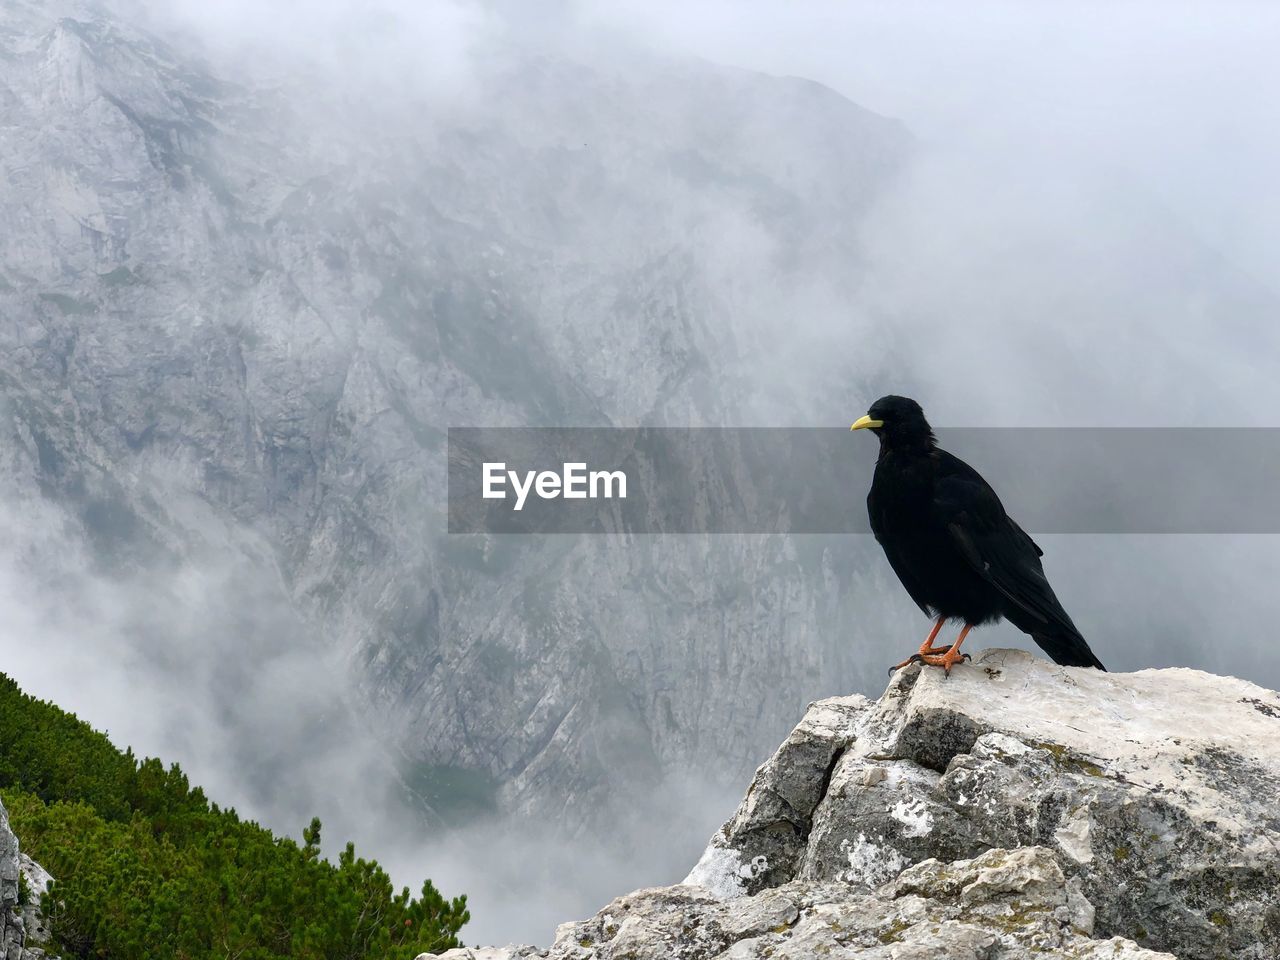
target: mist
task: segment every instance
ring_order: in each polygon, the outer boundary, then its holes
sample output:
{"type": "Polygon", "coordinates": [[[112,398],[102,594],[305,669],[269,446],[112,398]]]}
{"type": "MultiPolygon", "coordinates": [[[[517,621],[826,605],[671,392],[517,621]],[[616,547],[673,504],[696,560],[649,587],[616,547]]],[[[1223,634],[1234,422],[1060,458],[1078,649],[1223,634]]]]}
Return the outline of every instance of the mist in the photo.
{"type": "MultiPolygon", "coordinates": [[[[911,146],[845,236],[803,251],[849,269],[788,274],[775,266],[790,252],[729,189],[668,188],[695,213],[710,293],[690,311],[731,315],[736,338],[726,364],[702,373],[704,390],[663,402],[661,377],[631,361],[600,303],[550,302],[549,316],[600,310],[599,342],[575,343],[566,366],[593,401],[566,407],[565,422],[845,426],[885,392],[917,397],[947,445],[947,426],[1277,426],[1280,202],[1271,182],[1280,166],[1279,10],[1267,5],[1099,4],[435,3],[130,3],[112,7],[244,90],[270,90],[297,108],[281,122],[299,147],[289,179],[306,183],[319,156],[353,179],[380,144],[414,144],[368,177],[391,196],[411,192],[442,131],[537,125],[494,102],[494,78],[514,63],[568,63],[589,68],[539,75],[550,112],[597,120],[608,135],[583,147],[630,192],[657,192],[624,136],[633,118],[578,107],[584,77],[604,103],[629,82],[651,91],[655,124],[676,138],[717,129],[714,116],[676,117],[680,76],[732,83],[753,73],[810,79],[904,129],[911,146]]],[[[213,798],[294,837],[318,813],[330,852],[350,838],[413,889],[429,876],[445,894],[468,893],[473,917],[465,942],[550,942],[556,923],[585,916],[633,887],[679,881],[745,790],[745,778],[813,698],[882,689],[885,667],[913,650],[927,627],[867,538],[809,538],[778,553],[816,552],[852,597],[847,649],[778,651],[791,684],[765,703],[772,678],[744,656],[726,670],[757,670],[738,699],[752,731],[716,769],[682,771],[604,800],[612,830],[551,822],[531,808],[458,825],[424,817],[407,796],[399,738],[448,738],[450,728],[398,710],[401,690],[368,692],[358,610],[293,603],[301,592],[267,542],[276,536],[268,510],[208,518],[200,507],[172,506],[200,546],[175,564],[151,556],[125,574],[85,550],[83,523],[26,488],[4,492],[4,546],[0,550],[0,669],[139,752],[177,762],[213,798]],[[330,644],[323,632],[342,627],[356,640],[330,644]]],[[[1279,614],[1280,541],[1268,536],[1039,537],[1060,598],[1111,670],[1182,664],[1280,686],[1280,665],[1260,627],[1279,614]]],[[[628,623],[643,619],[626,600],[598,593],[597,569],[639,567],[640,545],[588,543],[557,588],[628,623]]],[[[654,236],[603,214],[563,241],[598,244],[610,262],[627,266],[654,236]]],[[[470,425],[473,413],[522,425],[520,406],[456,386],[430,425],[470,425]]],[[[409,487],[396,489],[406,540],[441,536],[443,516],[409,487]]],[[[642,548],[662,557],[737,555],[741,544],[657,538],[642,548]]],[[[1031,647],[1028,639],[1006,625],[982,630],[970,644],[1031,647]]],[[[328,337],[319,323],[280,334],[282,354],[328,337]]],[[[389,588],[376,596],[376,614],[399,617],[399,596],[389,588]]],[[[516,186],[504,197],[521,229],[531,214],[516,186]]],[[[861,501],[869,477],[849,477],[849,497],[861,501]]],[[[335,354],[367,336],[338,330],[335,354]]],[[[692,580],[713,565],[673,560],[692,580]]],[[[395,356],[406,380],[432,375],[395,356]]],[[[781,644],[764,630],[741,646],[781,644]]],[[[577,624],[558,606],[549,623],[577,624]]],[[[296,277],[305,293],[326,281],[296,277]]],[[[766,571],[747,592],[768,590],[766,571]]]]}

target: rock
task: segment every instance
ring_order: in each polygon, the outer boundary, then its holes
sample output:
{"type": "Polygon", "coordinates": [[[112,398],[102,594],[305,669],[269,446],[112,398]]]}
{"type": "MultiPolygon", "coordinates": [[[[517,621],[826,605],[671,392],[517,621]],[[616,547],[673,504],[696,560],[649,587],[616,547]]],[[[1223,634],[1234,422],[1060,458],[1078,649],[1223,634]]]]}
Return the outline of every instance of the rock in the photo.
{"type": "Polygon", "coordinates": [[[11,830],[4,805],[0,802],[0,960],[38,960],[46,955],[38,947],[46,941],[45,921],[38,910],[38,897],[51,877],[42,867],[20,852],[18,839],[11,830]],[[20,902],[20,877],[25,877],[30,899],[25,903],[20,902]]]}
{"type": "Polygon", "coordinates": [[[534,946],[512,946],[505,947],[463,948],[451,949],[442,954],[420,954],[414,960],[522,960],[529,957],[538,957],[542,955],[534,946]]]}
{"type": "Polygon", "coordinates": [[[864,696],[829,699],[813,705],[770,760],[759,770],[738,812],[712,842],[685,882],[699,884],[723,896],[744,892],[753,893],[794,875],[810,833],[812,815],[825,793],[836,761],[853,741],[854,724],[871,706],[864,696]],[[734,844],[718,842],[721,837],[734,837],[734,844]]]}
{"type": "Polygon", "coordinates": [[[1100,957],[1113,955],[1148,958],[1167,957],[1125,941],[1095,941],[1090,935],[1093,912],[1074,881],[1068,881],[1053,850],[1036,846],[1009,850],[994,848],[974,859],[944,863],[930,858],[901,872],[895,881],[869,891],[840,881],[793,881],[757,894],[724,899],[700,894],[698,888],[682,886],[642,891],[617,900],[590,921],[565,927],[544,957],[565,960],[640,958],[712,958],[742,960],[825,957],[962,958],[1100,957]]]}
{"type": "Polygon", "coordinates": [[[20,959],[25,939],[25,930],[19,906],[19,852],[17,839],[10,829],[6,811],[0,802],[0,956],[7,960],[16,960],[20,959]]]}
{"type": "Polygon", "coordinates": [[[493,954],[553,960],[751,960],[826,957],[1016,960],[1033,957],[1209,960],[1222,957],[1255,960],[1280,956],[1280,825],[1274,801],[1280,794],[1280,695],[1244,681],[1179,668],[1116,674],[1057,666],[1020,651],[988,650],[946,677],[937,669],[912,667],[897,674],[878,703],[850,696],[817,702],[754,778],[746,796],[681,885],[643,890],[616,899],[590,920],[562,925],[548,951],[493,954]]]}
{"type": "Polygon", "coordinates": [[[26,935],[26,945],[29,952],[46,944],[49,938],[49,932],[45,918],[40,909],[40,897],[53,879],[47,870],[24,853],[19,853],[19,868],[21,875],[25,878],[30,897],[27,903],[22,905],[21,909],[26,935]]]}
{"type": "Polygon", "coordinates": [[[452,950],[446,950],[441,954],[419,954],[412,960],[523,960],[527,957],[538,957],[542,955],[537,947],[511,945],[504,947],[457,947],[452,950]]]}

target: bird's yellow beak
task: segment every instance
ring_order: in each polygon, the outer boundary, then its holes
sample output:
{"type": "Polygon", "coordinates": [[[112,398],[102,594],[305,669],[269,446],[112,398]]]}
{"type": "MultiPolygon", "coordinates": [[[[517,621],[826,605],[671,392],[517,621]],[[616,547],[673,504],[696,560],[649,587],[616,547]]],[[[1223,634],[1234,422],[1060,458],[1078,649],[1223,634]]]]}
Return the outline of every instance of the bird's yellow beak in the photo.
{"type": "Polygon", "coordinates": [[[877,428],[883,426],[884,421],[873,419],[868,415],[862,417],[851,425],[851,431],[867,428],[877,428]]]}

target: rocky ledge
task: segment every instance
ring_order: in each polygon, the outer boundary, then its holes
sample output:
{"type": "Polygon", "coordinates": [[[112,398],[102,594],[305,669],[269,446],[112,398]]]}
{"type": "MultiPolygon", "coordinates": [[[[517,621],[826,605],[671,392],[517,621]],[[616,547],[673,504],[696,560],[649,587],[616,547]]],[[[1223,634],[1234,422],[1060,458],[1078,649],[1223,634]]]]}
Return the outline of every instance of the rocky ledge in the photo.
{"type": "Polygon", "coordinates": [[[551,947],[470,948],[446,952],[440,960],[730,960],[840,958],[1011,960],[1018,958],[1248,958],[1280,958],[1280,695],[1244,681],[1180,668],[1118,674],[1059,667],[1018,650],[989,650],[951,672],[913,666],[895,676],[878,702],[853,695],[813,703],[800,724],[757,773],[744,800],[682,884],[620,896],[589,920],[561,925],[551,947]]]}

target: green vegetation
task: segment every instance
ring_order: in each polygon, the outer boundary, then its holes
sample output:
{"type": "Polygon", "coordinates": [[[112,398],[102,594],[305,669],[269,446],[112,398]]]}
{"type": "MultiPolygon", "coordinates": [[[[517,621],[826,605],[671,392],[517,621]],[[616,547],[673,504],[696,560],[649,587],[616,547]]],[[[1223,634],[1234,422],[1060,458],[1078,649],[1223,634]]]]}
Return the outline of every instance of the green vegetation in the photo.
{"type": "Polygon", "coordinates": [[[179,768],[117,750],[106,737],[55,706],[24,694],[9,677],[0,675],[0,793],[24,849],[57,878],[40,899],[52,930],[55,952],[66,958],[125,960],[271,960],[284,957],[306,960],[403,960],[458,945],[457,932],[469,918],[464,897],[446,900],[428,880],[415,900],[406,887],[397,894],[388,875],[374,862],[358,858],[349,843],[334,865],[320,856],[321,823],[314,819],[303,831],[302,843],[274,837],[269,831],[207,801],[200,788],[192,788],[179,768]]]}

